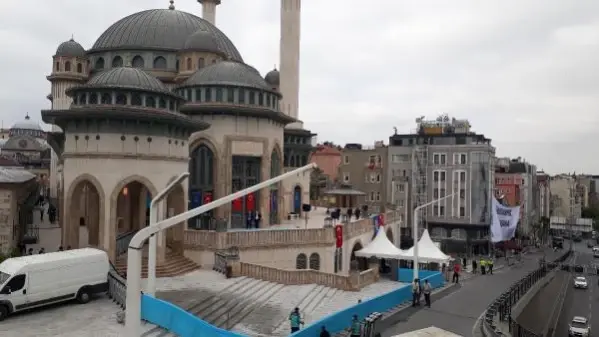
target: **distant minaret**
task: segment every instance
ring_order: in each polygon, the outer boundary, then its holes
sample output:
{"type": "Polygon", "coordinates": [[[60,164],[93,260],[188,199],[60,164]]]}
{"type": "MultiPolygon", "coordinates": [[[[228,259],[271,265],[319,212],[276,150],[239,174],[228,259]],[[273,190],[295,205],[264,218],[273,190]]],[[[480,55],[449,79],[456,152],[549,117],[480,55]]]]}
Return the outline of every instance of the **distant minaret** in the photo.
{"type": "Polygon", "coordinates": [[[201,5],[202,3],[202,18],[207,21],[214,25],[215,25],[216,7],[217,6],[221,4],[221,0],[197,0],[201,5]]]}
{"type": "MultiPolygon", "coordinates": [[[[298,119],[299,91],[300,42],[301,22],[301,0],[281,0],[281,14],[280,57],[280,91],[282,95],[281,110],[288,115],[294,118],[298,119]]],[[[303,128],[303,124],[300,122],[288,125],[289,128],[303,128]]]]}

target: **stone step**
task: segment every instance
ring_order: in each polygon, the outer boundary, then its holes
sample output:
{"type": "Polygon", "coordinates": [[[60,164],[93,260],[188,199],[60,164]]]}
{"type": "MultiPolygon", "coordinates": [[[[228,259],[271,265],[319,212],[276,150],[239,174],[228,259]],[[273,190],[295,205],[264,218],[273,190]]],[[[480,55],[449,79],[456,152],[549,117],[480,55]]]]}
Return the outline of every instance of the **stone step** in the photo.
{"type": "Polygon", "coordinates": [[[269,282],[268,282],[267,283],[260,285],[255,292],[250,292],[249,296],[237,303],[232,306],[234,307],[225,308],[224,312],[222,312],[214,319],[209,319],[210,323],[221,328],[230,329],[240,322],[253,311],[261,307],[285,285],[269,282]]]}
{"type": "Polygon", "coordinates": [[[140,335],[140,337],[179,337],[176,334],[166,330],[153,324],[145,322],[142,327],[142,331],[143,331],[140,335]]]}
{"type": "Polygon", "coordinates": [[[224,307],[232,306],[232,303],[239,301],[239,298],[255,289],[255,286],[265,281],[249,278],[248,278],[240,282],[239,286],[231,286],[228,291],[226,289],[218,295],[213,297],[203,305],[193,311],[192,313],[204,320],[212,315],[216,311],[224,307]]]}
{"type": "MultiPolygon", "coordinates": [[[[156,273],[157,277],[171,277],[185,274],[200,268],[200,266],[188,259],[183,256],[171,255],[173,256],[167,256],[165,261],[156,267],[156,273]]],[[[127,265],[122,263],[118,263],[115,267],[120,274],[126,276],[127,269],[127,265]]],[[[148,270],[147,262],[146,264],[142,265],[142,273],[141,271],[142,278],[147,278],[148,270]]]]}
{"type": "Polygon", "coordinates": [[[211,306],[220,301],[222,301],[222,297],[239,292],[244,292],[248,284],[254,280],[246,277],[241,277],[239,281],[220,291],[217,294],[200,299],[195,304],[188,307],[187,311],[196,316],[202,319],[202,314],[208,310],[211,306]]]}
{"type": "MultiPolygon", "coordinates": [[[[307,323],[314,309],[326,298],[326,294],[330,292],[331,288],[324,286],[320,285],[316,285],[296,306],[300,309],[300,312],[305,323],[307,323]]],[[[287,319],[285,319],[278,324],[274,332],[282,336],[283,332],[287,332],[290,330],[289,323],[287,319]]]]}

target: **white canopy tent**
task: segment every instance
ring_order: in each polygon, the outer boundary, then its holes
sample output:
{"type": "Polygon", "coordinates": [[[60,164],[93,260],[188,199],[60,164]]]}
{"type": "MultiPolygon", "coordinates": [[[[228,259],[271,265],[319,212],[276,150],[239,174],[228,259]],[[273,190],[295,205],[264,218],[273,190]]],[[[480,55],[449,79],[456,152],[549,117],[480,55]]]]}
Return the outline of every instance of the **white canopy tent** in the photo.
{"type": "MultiPolygon", "coordinates": [[[[418,242],[418,259],[419,263],[427,263],[432,262],[441,263],[446,262],[452,259],[451,257],[443,253],[432,240],[429,235],[428,230],[425,229],[422,236],[418,242]]],[[[406,260],[413,260],[414,256],[414,247],[412,247],[406,251],[404,251],[404,255],[399,259],[406,260]]]]}
{"type": "Polygon", "coordinates": [[[355,252],[355,256],[368,258],[373,257],[391,259],[400,259],[404,255],[404,251],[398,248],[389,240],[383,227],[379,227],[376,234],[375,238],[368,244],[363,248],[355,252]]]}

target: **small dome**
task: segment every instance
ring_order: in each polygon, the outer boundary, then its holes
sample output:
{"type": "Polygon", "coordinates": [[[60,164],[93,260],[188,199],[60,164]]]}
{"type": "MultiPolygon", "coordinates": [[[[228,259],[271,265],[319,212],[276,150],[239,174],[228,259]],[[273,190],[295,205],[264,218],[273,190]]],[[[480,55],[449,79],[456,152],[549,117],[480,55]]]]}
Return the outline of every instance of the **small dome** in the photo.
{"type": "Polygon", "coordinates": [[[126,67],[117,67],[99,73],[88,81],[84,86],[85,87],[120,88],[144,90],[171,93],[168,89],[161,81],[138,68],[126,67]]]}
{"type": "Polygon", "coordinates": [[[85,49],[77,42],[71,38],[69,41],[64,42],[60,44],[56,51],[55,56],[78,57],[85,57],[86,53],[85,49]]]}
{"type": "Polygon", "coordinates": [[[211,33],[207,31],[203,30],[199,30],[189,36],[186,41],[183,50],[186,51],[197,51],[210,52],[219,54],[223,54],[219,49],[216,40],[215,36],[211,33]]]}
{"type": "Polygon", "coordinates": [[[42,127],[37,123],[31,120],[30,116],[27,113],[24,121],[21,121],[14,124],[11,128],[11,130],[26,130],[43,131],[42,127]]]}
{"type": "Polygon", "coordinates": [[[265,81],[269,84],[273,86],[279,86],[280,84],[280,75],[279,71],[275,68],[266,74],[265,79],[265,81]]]}
{"type": "Polygon", "coordinates": [[[183,83],[183,86],[210,85],[239,86],[271,91],[271,89],[256,69],[243,63],[232,61],[222,61],[198,70],[183,83]]]}

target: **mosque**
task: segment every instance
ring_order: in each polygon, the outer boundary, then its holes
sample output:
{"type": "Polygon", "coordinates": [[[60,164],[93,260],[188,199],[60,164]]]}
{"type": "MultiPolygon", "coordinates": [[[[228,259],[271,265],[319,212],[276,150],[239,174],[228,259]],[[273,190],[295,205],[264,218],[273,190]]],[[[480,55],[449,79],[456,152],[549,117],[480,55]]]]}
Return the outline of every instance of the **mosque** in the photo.
{"type": "MultiPolygon", "coordinates": [[[[59,201],[61,211],[62,245],[74,247],[92,245],[105,248],[113,259],[125,252],[128,242],[137,229],[147,225],[149,200],[181,173],[189,171],[189,179],[170,193],[162,212],[163,216],[176,214],[227,195],[308,163],[313,134],[304,128],[298,116],[300,29],[300,0],[281,0],[280,70],[274,69],[263,76],[244,60],[232,41],[215,25],[216,9],[222,0],[197,0],[202,6],[203,18],[176,9],[173,0],[162,9],[151,9],[132,14],[111,25],[88,50],[72,39],[59,45],[53,58],[52,72],[47,78],[51,83],[51,109],[42,111],[43,121],[53,126],[46,139],[52,150],[51,194],[59,201]]],[[[262,216],[261,227],[277,224],[291,213],[300,213],[302,204],[308,202],[310,177],[306,174],[247,196],[167,231],[159,245],[182,250],[184,229],[214,229],[220,219],[230,229],[245,228],[247,214],[252,211],[262,216]]]]}

